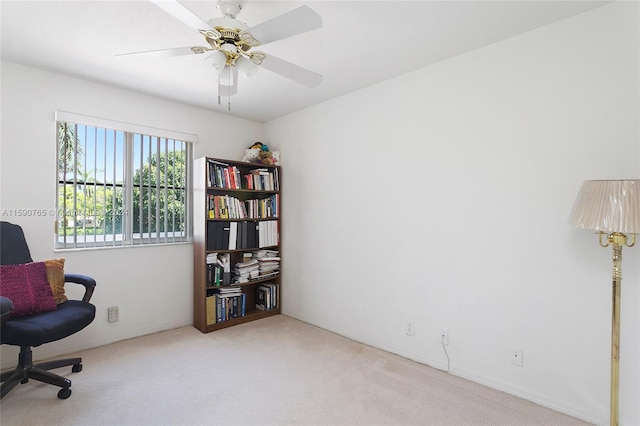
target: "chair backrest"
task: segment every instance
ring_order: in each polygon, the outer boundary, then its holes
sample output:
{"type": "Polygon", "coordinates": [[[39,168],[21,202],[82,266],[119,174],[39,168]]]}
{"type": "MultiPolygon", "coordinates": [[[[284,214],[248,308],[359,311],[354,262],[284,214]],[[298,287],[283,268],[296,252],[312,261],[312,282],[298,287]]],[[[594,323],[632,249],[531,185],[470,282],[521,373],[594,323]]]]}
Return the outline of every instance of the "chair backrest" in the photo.
{"type": "Polygon", "coordinates": [[[29,263],[33,261],[31,257],[30,252],[22,228],[18,225],[3,221],[0,221],[0,264],[5,265],[29,263]]]}

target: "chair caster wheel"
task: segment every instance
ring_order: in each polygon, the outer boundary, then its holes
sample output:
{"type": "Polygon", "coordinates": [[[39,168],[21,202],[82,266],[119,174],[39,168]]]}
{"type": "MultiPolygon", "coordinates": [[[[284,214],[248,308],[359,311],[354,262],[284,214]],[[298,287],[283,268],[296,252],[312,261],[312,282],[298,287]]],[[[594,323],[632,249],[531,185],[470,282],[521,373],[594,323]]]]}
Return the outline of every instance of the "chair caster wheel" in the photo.
{"type": "Polygon", "coordinates": [[[63,388],[59,390],[58,395],[57,395],[59,399],[66,399],[70,397],[72,392],[70,388],[63,388]]]}
{"type": "Polygon", "coordinates": [[[79,363],[72,366],[72,372],[81,372],[83,368],[83,367],[81,363],[79,363]]]}

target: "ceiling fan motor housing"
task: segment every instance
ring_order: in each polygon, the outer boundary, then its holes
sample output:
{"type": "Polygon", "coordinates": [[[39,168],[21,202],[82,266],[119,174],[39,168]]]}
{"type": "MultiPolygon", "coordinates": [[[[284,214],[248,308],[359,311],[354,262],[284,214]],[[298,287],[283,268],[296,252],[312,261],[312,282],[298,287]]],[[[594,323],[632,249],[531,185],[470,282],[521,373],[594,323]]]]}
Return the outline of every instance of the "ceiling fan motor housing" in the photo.
{"type": "Polygon", "coordinates": [[[217,6],[218,10],[220,11],[222,15],[226,17],[235,18],[241,9],[240,5],[234,1],[226,0],[219,0],[217,6]]]}

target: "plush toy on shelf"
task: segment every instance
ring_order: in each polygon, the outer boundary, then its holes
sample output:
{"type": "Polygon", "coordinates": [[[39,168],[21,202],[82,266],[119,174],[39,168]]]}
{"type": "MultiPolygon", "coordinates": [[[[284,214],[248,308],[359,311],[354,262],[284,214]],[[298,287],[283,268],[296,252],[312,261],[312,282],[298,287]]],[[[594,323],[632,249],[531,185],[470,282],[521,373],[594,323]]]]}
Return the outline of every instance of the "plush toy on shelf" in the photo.
{"type": "Polygon", "coordinates": [[[260,151],[259,153],[259,157],[260,163],[270,165],[274,165],[273,153],[270,151],[260,151]]]}
{"type": "Polygon", "coordinates": [[[242,160],[243,162],[258,163],[259,161],[259,155],[261,151],[258,149],[254,148],[250,148],[245,151],[245,154],[242,160]]]}
{"type": "Polygon", "coordinates": [[[270,151],[268,146],[260,142],[256,142],[247,149],[243,158],[242,161],[247,162],[259,164],[274,165],[279,165],[280,155],[279,151],[270,151]]]}

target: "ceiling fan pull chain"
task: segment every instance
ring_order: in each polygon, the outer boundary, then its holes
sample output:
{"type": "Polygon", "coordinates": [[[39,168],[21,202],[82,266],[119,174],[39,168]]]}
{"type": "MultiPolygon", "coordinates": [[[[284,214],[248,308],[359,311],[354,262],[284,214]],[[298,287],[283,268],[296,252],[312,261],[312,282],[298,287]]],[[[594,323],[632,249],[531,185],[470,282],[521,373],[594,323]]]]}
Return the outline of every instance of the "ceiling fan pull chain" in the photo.
{"type": "Polygon", "coordinates": [[[230,103],[231,96],[231,92],[232,80],[233,76],[231,70],[231,68],[229,68],[229,75],[227,89],[227,97],[228,103],[227,108],[229,113],[231,110],[231,101],[230,103]]]}

